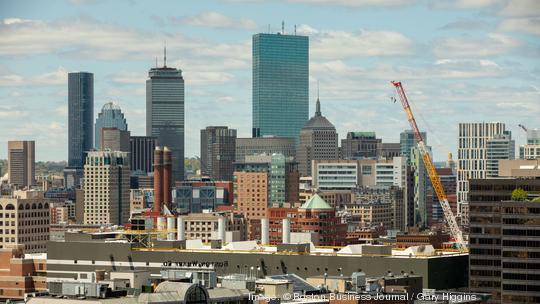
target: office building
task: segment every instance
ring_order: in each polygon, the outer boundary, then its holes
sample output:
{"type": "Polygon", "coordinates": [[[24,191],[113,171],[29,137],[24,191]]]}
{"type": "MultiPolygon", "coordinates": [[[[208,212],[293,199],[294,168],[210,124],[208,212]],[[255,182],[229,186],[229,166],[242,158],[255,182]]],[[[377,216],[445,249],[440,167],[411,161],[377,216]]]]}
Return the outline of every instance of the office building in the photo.
{"type": "Polygon", "coordinates": [[[153,172],[154,151],[156,146],[158,145],[156,137],[148,136],[130,136],[130,151],[131,165],[130,167],[132,171],[140,171],[144,173],[148,173],[153,172]]]}
{"type": "Polygon", "coordinates": [[[486,145],[486,177],[489,178],[498,177],[499,165],[499,160],[510,160],[515,159],[515,141],[511,137],[511,131],[506,131],[502,134],[497,134],[492,138],[487,140],[486,145]]]}
{"type": "Polygon", "coordinates": [[[9,183],[18,187],[22,188],[34,185],[35,183],[35,141],[8,141],[8,179],[9,183]]]}
{"type": "MultiPolygon", "coordinates": [[[[418,142],[415,137],[414,132],[411,130],[406,130],[400,133],[400,145],[401,155],[407,157],[410,161],[411,152],[411,148],[416,147],[418,142]]],[[[425,143],[427,144],[427,136],[426,132],[420,132],[424,142],[425,143]]]]}
{"type": "Polygon", "coordinates": [[[346,138],[341,140],[341,151],[343,159],[352,159],[373,158],[377,158],[378,154],[378,150],[379,144],[382,144],[382,139],[376,137],[375,132],[348,132],[346,138]]]}
{"type": "Polygon", "coordinates": [[[521,159],[540,159],[540,144],[535,144],[537,145],[523,145],[520,147],[520,151],[521,159]]]}
{"type": "Polygon", "coordinates": [[[379,143],[377,147],[377,159],[391,159],[395,157],[401,156],[401,144],[399,143],[379,143]]]}
{"type": "Polygon", "coordinates": [[[286,35],[282,33],[273,34],[261,33],[253,36],[252,45],[253,72],[252,81],[252,137],[261,137],[269,135],[288,137],[298,139],[301,129],[308,120],[309,110],[309,40],[308,36],[286,35]]]}
{"type": "Polygon", "coordinates": [[[333,124],[326,119],[326,117],[322,116],[321,109],[320,100],[317,98],[315,116],[312,117],[302,128],[300,132],[300,141],[296,155],[299,166],[299,171],[302,176],[309,176],[311,173],[312,160],[336,159],[339,158],[338,151],[338,135],[333,124]]]}
{"type": "MultiPolygon", "coordinates": [[[[458,214],[457,213],[457,200],[456,193],[457,181],[457,177],[454,171],[450,168],[435,168],[436,171],[439,176],[442,185],[448,200],[451,209],[454,215],[458,214]]],[[[427,203],[426,205],[427,209],[427,226],[430,227],[436,224],[440,223],[444,223],[444,214],[438,198],[430,182],[427,191],[426,199],[427,203]]]]}
{"type": "Polygon", "coordinates": [[[102,149],[101,134],[101,130],[104,128],[115,128],[122,131],[128,131],[128,126],[126,120],[119,106],[113,102],[109,102],[104,105],[103,106],[100,113],[99,113],[95,123],[95,143],[94,147],[98,150],[102,149]]]}
{"type": "Polygon", "coordinates": [[[25,252],[22,245],[0,249],[0,301],[8,303],[8,299],[14,302],[23,301],[27,294],[35,292],[47,292],[46,275],[46,254],[40,254],[32,255],[25,252]]]}
{"type": "Polygon", "coordinates": [[[93,149],[94,105],[94,97],[93,74],[86,72],[68,73],[68,76],[68,167],[81,168],[84,166],[87,152],[93,149]]]}
{"type": "Polygon", "coordinates": [[[152,209],[154,204],[154,197],[153,188],[141,188],[139,189],[130,189],[130,213],[137,212],[143,209],[152,209]]]}
{"type": "Polygon", "coordinates": [[[244,138],[236,138],[236,152],[235,154],[236,162],[244,162],[246,156],[265,154],[271,155],[278,152],[287,158],[296,156],[296,143],[295,138],[269,136],[264,137],[244,138]]]}
{"type": "Polygon", "coordinates": [[[173,208],[177,210],[180,213],[199,213],[205,210],[219,211],[221,209],[225,207],[232,206],[234,200],[233,193],[233,181],[194,181],[188,180],[180,183],[172,190],[173,208]]]}
{"type": "MultiPolygon", "coordinates": [[[[414,195],[413,204],[414,208],[413,219],[413,226],[426,228],[428,225],[428,205],[432,203],[428,199],[428,189],[432,188],[432,184],[426,169],[423,158],[417,146],[411,147],[409,162],[413,176],[413,183],[414,195]]],[[[427,146],[426,148],[431,158],[431,147],[427,146]]]]}
{"type": "Polygon", "coordinates": [[[277,245],[283,243],[283,219],[289,219],[290,233],[296,233],[311,234],[310,239],[314,241],[314,245],[323,246],[340,246],[344,245],[347,231],[347,225],[341,222],[341,218],[336,214],[336,210],[324,201],[318,194],[314,194],[309,200],[298,208],[269,208],[267,212],[269,227],[269,238],[270,244],[277,245]]]}
{"type": "Polygon", "coordinates": [[[130,150],[130,131],[126,131],[115,128],[101,128],[101,134],[100,138],[101,142],[100,146],[102,150],[116,151],[129,152],[130,150]]]}
{"type": "Polygon", "coordinates": [[[129,180],[130,173],[128,153],[116,151],[93,151],[88,153],[84,170],[84,213],[83,224],[89,224],[112,225],[122,225],[127,222],[129,215],[129,197],[130,193],[129,180]]]}
{"type": "Polygon", "coordinates": [[[406,180],[407,166],[405,157],[395,157],[391,160],[362,159],[360,160],[317,160],[313,162],[313,187],[321,191],[350,190],[355,189],[362,186],[366,187],[379,186],[393,186],[406,187],[406,180]]]}
{"type": "Polygon", "coordinates": [[[181,69],[171,68],[166,66],[165,61],[163,67],[151,68],[149,72],[149,78],[146,82],[146,135],[157,138],[160,145],[169,147],[172,152],[172,177],[173,181],[180,181],[184,179],[184,91],[184,81],[181,69]]]}
{"type": "Polygon", "coordinates": [[[267,173],[268,183],[268,202],[271,204],[282,204],[286,202],[291,203],[297,202],[299,199],[299,180],[298,165],[291,157],[287,158],[277,152],[271,155],[264,154],[260,155],[247,156],[244,162],[235,163],[235,172],[263,172],[267,173]]]}
{"type": "Polygon", "coordinates": [[[459,123],[458,146],[458,161],[457,168],[458,182],[457,187],[458,213],[462,212],[462,205],[467,203],[469,197],[467,197],[469,188],[468,179],[482,179],[487,177],[487,142],[497,136],[505,133],[505,124],[497,122],[489,123],[481,123],[459,123]]]}
{"type": "Polygon", "coordinates": [[[225,126],[211,126],[201,130],[200,138],[201,143],[200,150],[201,175],[208,176],[216,180],[231,181],[234,169],[233,164],[235,160],[236,144],[236,137],[237,133],[235,129],[229,129],[225,126]]]}
{"type": "Polygon", "coordinates": [[[179,216],[183,219],[184,225],[185,240],[201,240],[205,243],[210,243],[212,240],[219,239],[218,234],[219,219],[224,217],[225,228],[225,238],[224,243],[227,243],[235,241],[245,241],[247,236],[247,224],[245,218],[240,214],[236,214],[232,212],[207,212],[203,213],[193,213],[179,216]]]}
{"type": "Polygon", "coordinates": [[[6,248],[18,245],[23,246],[24,251],[28,253],[39,253],[46,252],[46,246],[49,239],[49,223],[50,219],[49,208],[49,201],[43,197],[43,192],[37,191],[17,191],[12,197],[0,197],[0,233],[0,248],[6,248]]]}
{"type": "Polygon", "coordinates": [[[540,195],[540,168],[537,164],[525,166],[528,177],[514,178],[474,179],[469,180],[469,206],[470,220],[469,289],[474,292],[483,292],[491,294],[490,303],[540,303],[540,276],[538,275],[540,267],[540,236],[538,228],[539,222],[540,204],[532,200],[540,195]],[[529,193],[530,197],[520,200],[512,199],[512,191],[520,187],[529,193]]]}
{"type": "Polygon", "coordinates": [[[349,230],[358,230],[358,228],[368,228],[382,226],[386,229],[391,229],[405,231],[405,212],[404,189],[396,186],[376,186],[372,187],[362,187],[353,191],[351,201],[345,208],[351,216],[349,223],[349,230]]]}

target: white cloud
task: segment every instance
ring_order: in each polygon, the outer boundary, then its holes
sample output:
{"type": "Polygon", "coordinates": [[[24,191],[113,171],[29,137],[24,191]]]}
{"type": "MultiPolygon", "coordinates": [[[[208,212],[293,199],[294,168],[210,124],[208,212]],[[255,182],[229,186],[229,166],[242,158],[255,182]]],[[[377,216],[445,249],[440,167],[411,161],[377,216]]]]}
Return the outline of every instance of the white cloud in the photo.
{"type": "Polygon", "coordinates": [[[537,0],[509,0],[504,8],[498,13],[504,16],[516,17],[531,16],[540,16],[540,2],[537,0]]]}
{"type": "Polygon", "coordinates": [[[430,7],[437,9],[447,9],[451,8],[458,9],[472,9],[487,8],[495,6],[499,6],[504,3],[505,0],[438,0],[430,3],[430,7]]]}
{"type": "Polygon", "coordinates": [[[22,75],[14,74],[0,75],[0,86],[10,86],[33,85],[67,85],[67,77],[68,71],[62,67],[59,67],[57,70],[36,75],[27,77],[22,75]]]}
{"type": "Polygon", "coordinates": [[[521,42],[509,36],[496,33],[489,33],[483,39],[478,39],[467,37],[453,37],[445,38],[435,42],[435,45],[433,50],[435,55],[440,58],[471,58],[491,56],[499,55],[509,53],[522,45],[521,42]]]}
{"type": "Polygon", "coordinates": [[[536,35],[540,35],[540,18],[514,18],[510,19],[503,20],[499,26],[499,30],[503,31],[512,32],[522,32],[536,35]]]}
{"type": "Polygon", "coordinates": [[[5,119],[17,119],[21,118],[26,117],[30,114],[29,113],[25,111],[13,110],[6,110],[0,109],[0,118],[5,119]]]}
{"type": "Polygon", "coordinates": [[[337,31],[321,31],[311,28],[311,30],[314,34],[310,37],[311,42],[310,50],[313,58],[322,59],[343,59],[351,57],[380,56],[385,56],[408,55],[414,53],[413,43],[410,39],[398,32],[388,31],[376,31],[360,30],[355,32],[337,31]]]}
{"type": "Polygon", "coordinates": [[[291,2],[295,2],[311,4],[327,5],[331,5],[349,7],[357,8],[364,7],[391,7],[411,5],[415,3],[415,0],[288,0],[291,2]]]}
{"type": "Polygon", "coordinates": [[[193,26],[214,28],[225,29],[243,29],[252,30],[257,28],[256,22],[250,19],[240,18],[236,19],[222,14],[214,11],[206,11],[194,16],[172,17],[170,19],[173,23],[180,24],[184,24],[193,26]]]}

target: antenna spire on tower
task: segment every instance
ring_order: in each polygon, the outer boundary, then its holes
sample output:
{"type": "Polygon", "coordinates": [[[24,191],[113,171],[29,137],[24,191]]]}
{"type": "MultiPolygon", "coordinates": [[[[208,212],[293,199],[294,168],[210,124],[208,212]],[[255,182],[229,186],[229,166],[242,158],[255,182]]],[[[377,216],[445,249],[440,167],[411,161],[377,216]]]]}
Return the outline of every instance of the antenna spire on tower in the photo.
{"type": "Polygon", "coordinates": [[[166,64],[166,40],[164,43],[164,65],[165,69],[167,67],[166,64]]]}
{"type": "Polygon", "coordinates": [[[284,19],[282,22],[282,34],[285,34],[284,28],[285,26],[284,19]]]}
{"type": "Polygon", "coordinates": [[[317,93],[316,110],[315,114],[316,116],[320,116],[322,115],[321,113],[321,109],[319,95],[319,81],[317,81],[317,93]]]}

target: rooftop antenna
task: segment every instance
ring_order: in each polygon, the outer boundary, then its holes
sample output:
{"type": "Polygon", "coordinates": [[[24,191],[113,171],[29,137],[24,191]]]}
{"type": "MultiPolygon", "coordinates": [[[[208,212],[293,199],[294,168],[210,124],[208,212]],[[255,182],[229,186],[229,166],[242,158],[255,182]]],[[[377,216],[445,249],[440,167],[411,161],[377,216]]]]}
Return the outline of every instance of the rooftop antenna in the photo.
{"type": "Polygon", "coordinates": [[[295,23],[294,28],[294,34],[296,37],[297,31],[297,26],[295,23]]]}
{"type": "Polygon", "coordinates": [[[164,41],[164,65],[165,69],[167,67],[166,64],[166,41],[164,41]]]}
{"type": "Polygon", "coordinates": [[[271,26],[272,25],[268,24],[268,32],[270,35],[271,31],[271,26]]]}
{"type": "Polygon", "coordinates": [[[284,28],[285,24],[284,23],[284,19],[282,22],[282,34],[285,34],[284,28]]]}
{"type": "Polygon", "coordinates": [[[155,67],[158,68],[158,58],[156,55],[155,60],[155,67]]]}

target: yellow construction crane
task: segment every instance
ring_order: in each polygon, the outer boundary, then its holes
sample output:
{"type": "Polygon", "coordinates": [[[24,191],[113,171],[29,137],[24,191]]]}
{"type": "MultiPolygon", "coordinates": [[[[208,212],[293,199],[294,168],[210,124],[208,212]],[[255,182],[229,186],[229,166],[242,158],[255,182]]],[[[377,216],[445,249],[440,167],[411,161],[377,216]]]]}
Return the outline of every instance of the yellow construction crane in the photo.
{"type": "Polygon", "coordinates": [[[439,177],[435,169],[435,167],[429,154],[426,147],[409,104],[408,100],[401,82],[395,81],[391,82],[398,94],[403,107],[406,113],[408,121],[413,131],[415,137],[417,141],[418,147],[428,174],[438,198],[438,199],[443,211],[445,220],[449,228],[452,237],[460,250],[467,250],[467,245],[463,238],[462,232],[459,227],[451,209],[439,177]]]}

